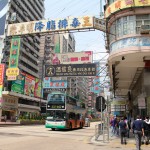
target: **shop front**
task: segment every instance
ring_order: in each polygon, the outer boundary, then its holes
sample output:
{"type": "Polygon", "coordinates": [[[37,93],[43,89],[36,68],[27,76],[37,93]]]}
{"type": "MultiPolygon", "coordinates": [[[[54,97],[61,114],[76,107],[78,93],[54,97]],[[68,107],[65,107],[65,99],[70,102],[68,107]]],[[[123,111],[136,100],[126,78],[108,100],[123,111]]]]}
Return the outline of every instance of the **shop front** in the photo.
{"type": "Polygon", "coordinates": [[[10,96],[3,96],[1,104],[0,113],[0,121],[6,121],[15,122],[16,120],[17,115],[18,117],[18,97],[10,96]]]}

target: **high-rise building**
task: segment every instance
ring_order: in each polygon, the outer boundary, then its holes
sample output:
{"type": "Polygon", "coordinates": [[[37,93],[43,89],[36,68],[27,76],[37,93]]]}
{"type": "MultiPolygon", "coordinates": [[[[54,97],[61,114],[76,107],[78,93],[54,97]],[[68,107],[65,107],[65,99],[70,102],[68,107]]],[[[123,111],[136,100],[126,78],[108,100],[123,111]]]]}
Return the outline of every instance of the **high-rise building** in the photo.
{"type": "Polygon", "coordinates": [[[116,115],[126,115],[130,117],[133,117],[139,114],[143,116],[146,115],[150,115],[150,84],[149,80],[150,70],[150,0],[107,0],[107,3],[104,8],[105,10],[105,16],[107,28],[107,43],[106,47],[108,48],[110,54],[108,60],[110,74],[114,97],[116,101],[113,102],[112,112],[116,115]]]}
{"type": "MultiPolygon", "coordinates": [[[[6,115],[8,120],[12,120],[14,119],[16,115],[20,115],[35,113],[39,113],[40,109],[41,97],[39,94],[41,91],[39,76],[38,59],[39,61],[40,55],[40,36],[41,35],[38,34],[34,35],[29,35],[21,36],[19,37],[20,43],[19,51],[18,66],[20,73],[19,77],[20,79],[17,78],[17,82],[13,81],[8,81],[5,75],[4,84],[4,88],[2,93],[2,97],[3,101],[1,101],[0,116],[2,116],[6,115]],[[35,91],[35,87],[37,88],[38,91],[35,91]],[[18,90],[22,88],[22,92],[18,90]]],[[[27,22],[31,21],[40,20],[44,18],[44,0],[9,0],[8,2],[7,0],[8,6],[8,8],[6,20],[5,19],[6,24],[6,28],[5,33],[7,32],[7,24],[18,23],[23,22],[27,22]]],[[[7,70],[9,63],[10,50],[11,44],[11,37],[6,37],[4,41],[4,47],[2,51],[3,55],[2,62],[4,64],[7,70]]],[[[5,0],[1,1],[6,2],[5,0]]]]}

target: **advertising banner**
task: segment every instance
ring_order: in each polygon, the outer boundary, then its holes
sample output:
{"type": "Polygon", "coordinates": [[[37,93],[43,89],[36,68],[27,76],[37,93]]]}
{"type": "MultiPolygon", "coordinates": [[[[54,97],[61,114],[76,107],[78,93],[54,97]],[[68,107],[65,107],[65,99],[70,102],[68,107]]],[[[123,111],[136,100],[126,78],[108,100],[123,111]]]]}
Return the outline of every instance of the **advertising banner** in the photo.
{"type": "Polygon", "coordinates": [[[90,29],[93,28],[93,17],[91,16],[83,16],[81,17],[69,17],[61,19],[51,20],[46,20],[34,21],[21,23],[11,24],[8,25],[8,29],[7,36],[21,35],[28,34],[40,33],[47,32],[58,32],[56,33],[63,31],[73,30],[77,30],[82,29],[82,30],[86,29],[90,29]]]}
{"type": "Polygon", "coordinates": [[[92,64],[70,64],[54,65],[46,65],[45,68],[45,77],[55,77],[66,76],[64,77],[73,76],[96,76],[96,64],[94,63],[90,63],[92,64]]]}
{"type": "Polygon", "coordinates": [[[96,63],[96,76],[93,80],[93,85],[90,89],[90,93],[91,92],[99,94],[101,90],[100,87],[100,76],[99,78],[100,74],[99,76],[100,72],[100,67],[99,63],[96,63]]]}
{"type": "Polygon", "coordinates": [[[41,79],[36,78],[35,81],[35,86],[34,93],[34,97],[39,98],[42,96],[41,89],[42,91],[42,83],[41,79]]]}
{"type": "Polygon", "coordinates": [[[25,76],[20,74],[21,75],[17,76],[17,80],[13,81],[12,82],[11,91],[22,94],[24,94],[25,78],[25,76]]]}
{"type": "Polygon", "coordinates": [[[54,81],[50,80],[50,77],[46,77],[44,80],[44,87],[42,88],[49,88],[58,89],[63,88],[67,88],[67,80],[56,80],[54,81]]]}
{"type": "Polygon", "coordinates": [[[19,74],[18,62],[20,47],[20,38],[18,37],[13,37],[11,41],[10,57],[9,60],[9,67],[6,71],[6,74],[8,78],[6,79],[9,80],[16,80],[16,78],[19,74]]]}
{"type": "Polygon", "coordinates": [[[82,51],[84,52],[80,52],[66,53],[60,53],[54,54],[53,59],[52,61],[53,65],[62,64],[77,64],[88,63],[92,63],[93,61],[93,52],[91,51],[82,51]]]}
{"type": "Polygon", "coordinates": [[[9,62],[9,68],[17,68],[18,66],[18,60],[20,48],[20,38],[18,37],[13,37],[11,41],[10,57],[9,62]]]}
{"type": "Polygon", "coordinates": [[[0,85],[3,86],[4,76],[5,64],[0,64],[0,85]]]}
{"type": "Polygon", "coordinates": [[[31,76],[26,74],[25,79],[25,83],[24,94],[29,96],[34,97],[35,81],[35,78],[31,76]]]}

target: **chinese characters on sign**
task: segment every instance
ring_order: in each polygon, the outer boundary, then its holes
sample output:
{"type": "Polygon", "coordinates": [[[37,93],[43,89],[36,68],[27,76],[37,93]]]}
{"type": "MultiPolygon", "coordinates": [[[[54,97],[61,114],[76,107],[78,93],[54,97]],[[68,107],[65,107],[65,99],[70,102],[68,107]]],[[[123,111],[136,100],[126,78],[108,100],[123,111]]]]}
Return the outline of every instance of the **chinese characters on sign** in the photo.
{"type": "Polygon", "coordinates": [[[132,0],[116,0],[115,2],[110,5],[109,4],[109,8],[108,6],[105,12],[105,17],[107,18],[108,17],[113,13],[121,9],[121,10],[131,7],[145,6],[149,6],[150,5],[150,1],[148,0],[134,0],[136,1],[132,0]]]}
{"type": "Polygon", "coordinates": [[[71,17],[63,19],[50,20],[46,20],[34,21],[21,23],[13,24],[9,24],[8,27],[8,31],[7,36],[18,35],[20,35],[32,33],[52,32],[56,32],[68,30],[72,30],[87,29],[93,28],[93,17],[87,16],[82,16],[84,17],[79,17],[77,18],[71,17]]]}
{"type": "Polygon", "coordinates": [[[53,65],[60,64],[75,64],[88,63],[92,63],[93,59],[93,55],[92,51],[85,51],[83,52],[66,53],[59,53],[55,54],[52,61],[53,65]]]}
{"type": "Polygon", "coordinates": [[[90,64],[71,64],[55,65],[46,65],[45,68],[45,77],[53,77],[68,76],[96,76],[96,64],[92,63],[90,64]]]}
{"type": "Polygon", "coordinates": [[[6,70],[7,80],[16,80],[16,78],[19,74],[18,62],[20,47],[20,38],[18,37],[13,37],[11,43],[10,55],[9,62],[9,68],[6,70]]]}
{"type": "Polygon", "coordinates": [[[0,64],[0,86],[3,86],[4,74],[5,65],[4,64],[0,64]]]}
{"type": "Polygon", "coordinates": [[[48,77],[44,79],[44,87],[42,88],[54,88],[55,89],[60,88],[58,89],[63,88],[67,88],[67,81],[66,80],[62,81],[64,80],[58,80],[52,81],[51,82],[50,77],[48,77]]]}

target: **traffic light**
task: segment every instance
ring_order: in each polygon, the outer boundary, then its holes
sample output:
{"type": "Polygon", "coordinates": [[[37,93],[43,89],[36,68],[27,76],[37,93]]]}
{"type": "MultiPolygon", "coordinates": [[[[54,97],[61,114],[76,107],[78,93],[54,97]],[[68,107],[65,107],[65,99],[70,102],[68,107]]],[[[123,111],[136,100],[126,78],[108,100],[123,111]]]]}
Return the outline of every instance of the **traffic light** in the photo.
{"type": "Polygon", "coordinates": [[[96,99],[96,106],[95,106],[97,111],[101,112],[101,107],[102,109],[103,112],[106,108],[106,106],[105,102],[106,102],[104,97],[102,96],[98,96],[96,99]],[[101,103],[102,101],[102,105],[101,103]]]}

